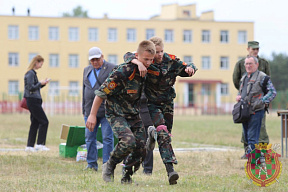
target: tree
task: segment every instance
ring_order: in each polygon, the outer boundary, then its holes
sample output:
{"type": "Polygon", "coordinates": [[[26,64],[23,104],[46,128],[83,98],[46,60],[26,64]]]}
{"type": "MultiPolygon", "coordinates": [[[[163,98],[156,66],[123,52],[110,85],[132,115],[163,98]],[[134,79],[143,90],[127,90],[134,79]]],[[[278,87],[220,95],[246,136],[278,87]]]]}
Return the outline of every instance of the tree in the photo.
{"type": "Polygon", "coordinates": [[[287,90],[288,88],[287,83],[288,85],[288,57],[286,54],[280,53],[281,54],[272,53],[272,60],[268,62],[270,62],[271,72],[271,79],[277,91],[287,90]]]}
{"type": "Polygon", "coordinates": [[[63,17],[77,17],[88,18],[89,16],[88,17],[88,12],[81,9],[83,8],[81,6],[77,6],[77,7],[73,9],[73,13],[72,14],[65,12],[67,13],[63,13],[63,17]]]}

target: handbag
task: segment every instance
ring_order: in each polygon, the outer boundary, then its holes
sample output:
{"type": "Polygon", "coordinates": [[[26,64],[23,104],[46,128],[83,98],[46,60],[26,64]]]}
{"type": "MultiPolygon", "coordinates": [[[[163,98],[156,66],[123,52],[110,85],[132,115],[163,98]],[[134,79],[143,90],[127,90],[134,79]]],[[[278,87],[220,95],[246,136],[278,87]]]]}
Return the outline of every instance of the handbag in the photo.
{"type": "Polygon", "coordinates": [[[249,121],[250,117],[250,106],[247,101],[246,101],[242,99],[237,103],[235,104],[232,112],[233,118],[234,123],[243,123],[249,121]]]}
{"type": "Polygon", "coordinates": [[[24,96],[20,103],[20,107],[25,109],[28,110],[29,110],[27,105],[27,101],[25,97],[24,96]]]}

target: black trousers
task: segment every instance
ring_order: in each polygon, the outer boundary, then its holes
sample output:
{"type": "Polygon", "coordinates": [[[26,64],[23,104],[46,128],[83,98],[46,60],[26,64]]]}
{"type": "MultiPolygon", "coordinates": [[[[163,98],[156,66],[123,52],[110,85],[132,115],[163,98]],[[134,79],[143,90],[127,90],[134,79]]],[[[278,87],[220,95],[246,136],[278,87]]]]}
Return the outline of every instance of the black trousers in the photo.
{"type": "Polygon", "coordinates": [[[37,132],[38,132],[37,144],[40,145],[45,145],[48,127],[49,122],[45,113],[42,107],[42,99],[33,98],[27,97],[29,98],[26,98],[28,107],[30,112],[30,119],[31,123],[28,137],[27,146],[31,147],[35,147],[34,146],[36,140],[37,132]]]}
{"type": "MultiPolygon", "coordinates": [[[[143,162],[143,168],[144,168],[143,172],[148,173],[152,173],[153,169],[153,151],[147,151],[146,156],[143,162]]],[[[146,138],[148,135],[148,127],[150,126],[145,126],[146,134],[146,138]]],[[[147,141],[147,138],[146,139],[147,141]]]]}

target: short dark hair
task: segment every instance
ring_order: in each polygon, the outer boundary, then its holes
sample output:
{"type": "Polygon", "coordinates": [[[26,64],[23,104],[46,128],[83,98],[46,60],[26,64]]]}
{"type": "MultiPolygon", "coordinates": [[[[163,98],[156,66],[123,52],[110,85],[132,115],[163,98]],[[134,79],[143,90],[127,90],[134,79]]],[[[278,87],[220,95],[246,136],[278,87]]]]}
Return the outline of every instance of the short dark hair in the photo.
{"type": "Polygon", "coordinates": [[[144,52],[145,51],[149,52],[149,53],[154,55],[156,54],[156,50],[155,46],[153,42],[148,40],[145,40],[141,42],[140,43],[138,46],[137,53],[141,53],[140,54],[144,52]]]}

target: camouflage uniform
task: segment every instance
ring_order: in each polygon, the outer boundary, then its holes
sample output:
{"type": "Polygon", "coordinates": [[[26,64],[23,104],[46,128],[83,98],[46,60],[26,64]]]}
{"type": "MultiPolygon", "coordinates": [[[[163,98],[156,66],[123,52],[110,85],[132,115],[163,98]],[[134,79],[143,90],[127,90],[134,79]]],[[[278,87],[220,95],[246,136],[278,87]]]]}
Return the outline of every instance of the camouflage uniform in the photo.
{"type": "Polygon", "coordinates": [[[120,163],[124,158],[128,156],[125,166],[127,169],[132,170],[132,166],[139,167],[146,155],[145,144],[145,130],[139,114],[140,99],[145,79],[140,76],[138,69],[134,64],[129,63],[119,65],[111,74],[96,92],[94,93],[105,100],[106,98],[106,117],[110,124],[115,135],[119,141],[111,154],[111,159],[116,163],[120,163]]]}
{"type": "MultiPolygon", "coordinates": [[[[236,63],[233,74],[233,82],[236,89],[239,90],[240,84],[240,80],[242,76],[246,73],[246,70],[244,65],[245,61],[245,58],[243,58],[236,63]]],[[[269,143],[269,137],[266,130],[266,114],[264,114],[261,125],[259,140],[259,143],[269,143]]],[[[258,70],[263,72],[267,75],[270,76],[271,72],[270,70],[270,66],[267,60],[264,59],[257,56],[257,57],[259,64],[258,70]]],[[[245,147],[247,145],[246,141],[245,143],[244,134],[242,130],[242,135],[241,142],[244,143],[245,147]]]]}
{"type": "MultiPolygon", "coordinates": [[[[186,77],[190,76],[185,72],[186,67],[191,67],[195,70],[197,70],[195,66],[191,63],[187,64],[181,61],[174,55],[164,53],[162,62],[158,64],[159,63],[154,63],[149,66],[145,83],[145,94],[148,100],[147,104],[152,121],[154,125],[157,129],[157,140],[159,147],[159,151],[164,164],[171,163],[178,164],[171,144],[171,134],[173,122],[174,104],[173,99],[177,96],[173,87],[175,83],[177,76],[186,77]]],[[[124,57],[124,61],[128,62],[132,61],[135,57],[133,53],[127,53],[124,57]]]]}

